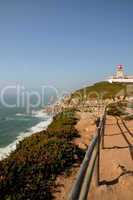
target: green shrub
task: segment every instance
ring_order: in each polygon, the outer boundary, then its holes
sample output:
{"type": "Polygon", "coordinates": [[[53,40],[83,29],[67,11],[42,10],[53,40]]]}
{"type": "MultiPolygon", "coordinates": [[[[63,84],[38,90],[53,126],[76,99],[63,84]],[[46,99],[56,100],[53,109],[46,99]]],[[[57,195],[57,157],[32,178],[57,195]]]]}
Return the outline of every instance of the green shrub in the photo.
{"type": "Polygon", "coordinates": [[[126,110],[127,104],[126,102],[119,102],[115,103],[112,103],[108,105],[107,110],[107,114],[109,115],[118,116],[125,115],[126,114],[126,110]]]}
{"type": "Polygon", "coordinates": [[[43,131],[26,138],[18,144],[16,150],[11,153],[9,157],[0,162],[0,199],[5,200],[27,200],[52,199],[52,189],[56,176],[69,167],[73,165],[73,163],[77,161],[78,158],[79,162],[83,157],[83,152],[69,140],[72,138],[73,133],[77,133],[74,127],[77,120],[74,118],[74,114],[73,112],[70,118],[67,117],[71,115],[62,113],[55,117],[51,125],[49,126],[47,131],[43,131]]]}
{"type": "Polygon", "coordinates": [[[75,98],[79,98],[80,101],[83,101],[84,97],[85,95],[86,97],[87,98],[100,98],[105,99],[110,98],[114,98],[118,93],[122,91],[126,97],[127,94],[126,89],[126,85],[119,83],[111,83],[104,81],[103,82],[99,82],[94,84],[94,85],[89,86],[76,91],[71,95],[71,99],[77,97],[75,98]]]}

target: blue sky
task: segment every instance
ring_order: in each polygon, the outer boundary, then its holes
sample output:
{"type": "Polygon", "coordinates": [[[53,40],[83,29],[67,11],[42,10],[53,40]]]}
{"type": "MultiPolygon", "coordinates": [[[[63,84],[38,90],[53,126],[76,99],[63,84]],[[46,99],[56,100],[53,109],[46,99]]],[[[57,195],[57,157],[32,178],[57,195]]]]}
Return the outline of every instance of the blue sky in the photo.
{"type": "Polygon", "coordinates": [[[115,71],[115,65],[120,63],[125,65],[126,73],[133,73],[133,1],[131,0],[22,0],[8,0],[4,1],[0,0],[0,84],[7,83],[21,82],[27,87],[38,88],[43,84],[49,84],[62,89],[69,89],[78,88],[91,83],[104,79],[115,71]]]}

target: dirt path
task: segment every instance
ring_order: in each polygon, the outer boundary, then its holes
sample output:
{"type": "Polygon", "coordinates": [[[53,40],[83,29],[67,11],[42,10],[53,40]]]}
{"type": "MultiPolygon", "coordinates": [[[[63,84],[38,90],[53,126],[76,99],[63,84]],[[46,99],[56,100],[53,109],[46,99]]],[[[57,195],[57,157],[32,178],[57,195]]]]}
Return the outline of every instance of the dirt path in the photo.
{"type": "Polygon", "coordinates": [[[100,170],[99,168],[100,176],[100,180],[101,186],[97,187],[96,188],[95,181],[93,180],[88,199],[97,200],[131,200],[133,199],[133,120],[128,122],[124,122],[119,119],[121,118],[108,117],[107,118],[105,129],[104,144],[103,149],[101,146],[100,157],[100,170]]]}

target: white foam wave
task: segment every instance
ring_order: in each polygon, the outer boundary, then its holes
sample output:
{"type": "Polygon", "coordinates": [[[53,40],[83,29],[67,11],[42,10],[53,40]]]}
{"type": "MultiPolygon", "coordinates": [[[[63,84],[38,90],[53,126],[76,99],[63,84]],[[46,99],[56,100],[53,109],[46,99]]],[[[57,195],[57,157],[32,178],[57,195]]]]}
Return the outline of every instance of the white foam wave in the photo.
{"type": "Polygon", "coordinates": [[[16,116],[20,116],[24,117],[28,115],[27,114],[21,113],[17,113],[16,116]]]}
{"type": "Polygon", "coordinates": [[[32,111],[32,115],[36,117],[43,118],[48,116],[49,115],[45,112],[43,111],[45,110],[42,110],[38,111],[32,111]]]}
{"type": "Polygon", "coordinates": [[[12,117],[6,117],[5,120],[8,121],[14,120],[14,118],[12,117]]]}
{"type": "Polygon", "coordinates": [[[52,122],[53,118],[51,115],[51,117],[46,114],[48,113],[44,113],[44,111],[42,116],[42,111],[39,111],[38,114],[36,112],[36,116],[41,117],[39,116],[44,117],[44,120],[39,123],[36,125],[30,128],[27,132],[21,133],[20,134],[16,139],[16,140],[7,146],[2,148],[0,148],[0,160],[1,160],[7,157],[10,153],[16,149],[16,145],[25,138],[30,136],[35,133],[39,132],[43,130],[46,130],[49,124],[52,122]]]}

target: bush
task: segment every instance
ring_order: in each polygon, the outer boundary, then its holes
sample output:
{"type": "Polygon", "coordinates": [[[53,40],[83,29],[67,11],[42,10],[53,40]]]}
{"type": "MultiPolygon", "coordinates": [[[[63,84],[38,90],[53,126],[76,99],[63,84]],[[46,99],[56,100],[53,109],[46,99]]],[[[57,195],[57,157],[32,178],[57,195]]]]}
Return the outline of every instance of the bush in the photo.
{"type": "Polygon", "coordinates": [[[48,137],[52,137],[55,136],[59,138],[63,138],[69,140],[70,140],[74,137],[77,137],[78,135],[78,133],[74,126],[77,122],[77,120],[72,114],[71,112],[71,115],[69,111],[69,113],[65,112],[62,113],[57,115],[54,119],[53,123],[48,127],[47,132],[48,137]]]}
{"type": "Polygon", "coordinates": [[[70,118],[62,113],[55,117],[53,123],[48,127],[48,131],[43,131],[26,138],[18,144],[16,150],[7,158],[0,162],[0,199],[5,200],[10,200],[8,199],[17,200],[26,200],[52,199],[52,190],[56,176],[63,171],[65,171],[68,167],[72,166],[76,159],[80,160],[83,156],[83,153],[78,147],[71,143],[70,136],[76,131],[74,127],[76,120],[75,118],[70,118]]]}
{"type": "Polygon", "coordinates": [[[119,83],[111,83],[104,81],[102,82],[95,83],[95,84],[84,88],[76,91],[71,95],[71,99],[75,98],[79,98],[81,102],[82,100],[83,102],[84,96],[85,94],[86,98],[91,98],[89,99],[97,98],[95,99],[100,98],[106,99],[111,98],[113,98],[119,93],[122,91],[126,97],[127,93],[126,92],[126,85],[119,83]]]}
{"type": "Polygon", "coordinates": [[[112,103],[108,105],[107,109],[107,113],[108,115],[119,116],[127,114],[126,113],[126,109],[127,103],[125,102],[119,102],[115,103],[112,103]]]}

